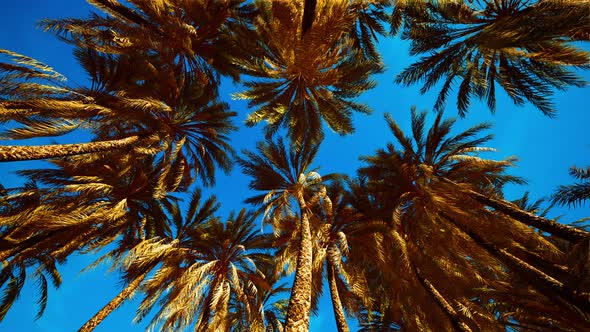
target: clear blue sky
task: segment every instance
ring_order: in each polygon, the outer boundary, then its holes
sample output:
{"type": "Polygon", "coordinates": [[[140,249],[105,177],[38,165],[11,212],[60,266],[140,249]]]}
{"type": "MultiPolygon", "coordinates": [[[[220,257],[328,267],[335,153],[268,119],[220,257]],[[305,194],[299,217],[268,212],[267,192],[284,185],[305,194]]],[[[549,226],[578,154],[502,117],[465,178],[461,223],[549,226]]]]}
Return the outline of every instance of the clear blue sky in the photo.
{"type": "MultiPolygon", "coordinates": [[[[529,182],[528,186],[512,187],[507,190],[508,199],[517,198],[525,191],[530,191],[535,199],[551,194],[557,185],[573,182],[566,173],[570,165],[590,165],[590,137],[588,133],[590,121],[590,87],[555,93],[555,104],[558,112],[557,119],[546,118],[531,106],[515,107],[499,89],[496,115],[491,115],[483,103],[474,102],[467,118],[459,121],[456,129],[460,130],[484,121],[493,122],[495,138],[488,146],[498,149],[497,153],[488,154],[489,158],[498,159],[516,155],[520,160],[511,173],[526,178],[529,182]]],[[[354,117],[356,132],[352,136],[342,137],[328,131],[316,162],[321,174],[336,172],[351,174],[360,166],[358,156],[370,154],[393,139],[385,124],[383,114],[389,111],[404,130],[408,130],[410,105],[415,105],[420,109],[430,109],[436,99],[434,94],[420,96],[416,87],[404,88],[393,83],[394,76],[413,61],[407,56],[407,44],[396,39],[383,40],[379,47],[387,68],[386,72],[374,78],[379,82],[377,88],[363,95],[360,100],[370,105],[374,111],[371,116],[359,115],[354,117]]],[[[107,266],[89,272],[79,273],[81,269],[92,261],[92,257],[73,257],[60,269],[64,283],[59,290],[50,289],[47,309],[42,319],[34,320],[37,309],[34,286],[28,282],[17,302],[0,325],[0,331],[27,331],[59,332],[76,330],[121,289],[116,274],[106,272],[107,266]]],[[[51,35],[35,28],[35,24],[43,18],[86,17],[92,8],[82,0],[22,0],[16,1],[4,0],[0,9],[0,48],[8,49],[41,60],[66,76],[71,84],[84,85],[87,80],[71,54],[71,49],[51,35]]],[[[216,187],[207,191],[217,195],[223,205],[222,213],[242,207],[242,200],[250,195],[247,188],[248,178],[244,177],[236,166],[230,175],[219,175],[216,187]]],[[[143,331],[146,324],[131,325],[137,302],[132,301],[125,304],[102,323],[95,331],[143,331]]],[[[320,316],[312,318],[310,331],[336,331],[330,301],[325,297],[321,301],[320,316]]],[[[252,149],[257,139],[262,139],[261,128],[241,128],[232,135],[232,143],[237,152],[244,148],[252,149]]],[[[11,171],[29,167],[38,167],[39,162],[0,163],[0,181],[7,187],[17,186],[21,181],[11,171]]],[[[241,123],[249,111],[244,101],[230,101],[230,94],[241,89],[225,81],[222,87],[222,96],[239,115],[235,122],[241,123]]],[[[590,216],[590,203],[575,210],[555,209],[552,216],[564,215],[561,220],[568,221],[590,216]]],[[[61,143],[86,139],[83,134],[54,139],[61,143]]],[[[450,102],[446,111],[447,116],[457,116],[453,98],[449,98],[450,102]]],[[[590,76],[587,72],[582,74],[589,81],[590,76]]]]}

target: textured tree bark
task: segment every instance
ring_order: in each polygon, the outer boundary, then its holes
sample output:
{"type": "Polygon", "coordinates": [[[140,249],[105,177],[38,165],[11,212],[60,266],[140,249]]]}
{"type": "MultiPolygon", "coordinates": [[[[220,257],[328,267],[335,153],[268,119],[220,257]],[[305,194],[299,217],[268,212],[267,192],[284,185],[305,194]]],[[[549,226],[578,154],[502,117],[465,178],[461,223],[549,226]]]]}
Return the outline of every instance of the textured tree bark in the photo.
{"type": "Polygon", "coordinates": [[[348,332],[350,331],[348,326],[342,304],[340,299],[335,276],[334,267],[328,259],[327,269],[329,285],[334,314],[338,330],[338,332],[348,332]]]}
{"type": "Polygon", "coordinates": [[[311,306],[312,270],[312,243],[310,225],[308,213],[306,205],[301,193],[299,193],[297,198],[301,209],[301,239],[299,249],[295,278],[292,289],[287,314],[285,326],[285,332],[309,332],[309,322],[311,306]]]}
{"type": "Polygon", "coordinates": [[[130,283],[116,296],[89,320],[77,331],[80,332],[87,332],[92,331],[112,312],[116,309],[126,300],[127,300],[138,287],[145,278],[151,269],[152,268],[148,268],[147,271],[137,277],[130,283]]]}
{"type": "Polygon", "coordinates": [[[305,34],[311,27],[314,21],[317,2],[317,0],[305,0],[304,3],[304,8],[302,20],[302,34],[305,34]]]}
{"type": "Polygon", "coordinates": [[[474,199],[483,204],[493,208],[523,223],[534,227],[571,242],[574,243],[590,237],[588,232],[561,224],[556,222],[533,214],[527,211],[521,209],[517,206],[507,201],[488,197],[472,190],[466,191],[466,193],[474,199]]]}
{"type": "Polygon", "coordinates": [[[422,276],[419,269],[414,266],[414,271],[418,279],[422,285],[427,291],[435,300],[448,317],[457,330],[464,332],[472,332],[472,330],[461,318],[457,312],[440,293],[426,278],[422,276]]]}
{"type": "Polygon", "coordinates": [[[0,146],[0,162],[12,161],[35,160],[75,155],[112,150],[131,146],[137,142],[140,138],[139,136],[131,136],[125,138],[113,140],[74,144],[61,144],[34,146],[0,146]]]}

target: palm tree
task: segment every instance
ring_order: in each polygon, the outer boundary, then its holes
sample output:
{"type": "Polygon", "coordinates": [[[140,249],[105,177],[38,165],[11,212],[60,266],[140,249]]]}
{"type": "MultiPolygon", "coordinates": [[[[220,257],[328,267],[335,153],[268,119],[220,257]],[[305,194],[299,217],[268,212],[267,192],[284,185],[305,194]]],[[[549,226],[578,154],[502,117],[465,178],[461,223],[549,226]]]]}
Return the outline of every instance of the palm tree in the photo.
{"type": "Polygon", "coordinates": [[[94,15],[87,19],[72,19],[45,20],[39,25],[46,31],[54,32],[64,40],[75,45],[109,54],[136,54],[147,56],[156,52],[167,65],[180,66],[185,73],[193,72],[202,73],[212,82],[218,83],[219,74],[228,75],[237,81],[239,73],[234,62],[244,56],[240,46],[234,42],[235,34],[247,32],[246,24],[253,13],[253,8],[243,0],[231,0],[222,2],[209,0],[203,1],[190,1],[168,0],[155,2],[148,0],[136,0],[126,3],[121,3],[116,0],[93,0],[88,1],[105,15],[94,15]]]}
{"type": "MultiPolygon", "coordinates": [[[[162,208],[168,198],[167,194],[178,189],[184,172],[171,164],[161,169],[158,165],[167,163],[155,162],[153,157],[137,155],[105,155],[92,160],[87,156],[72,157],[68,160],[52,160],[57,168],[21,171],[21,174],[37,180],[42,186],[28,187],[5,198],[14,208],[1,211],[0,223],[5,226],[0,241],[0,256],[11,266],[17,267],[21,262],[35,262],[43,257],[42,263],[50,259],[62,263],[75,251],[96,251],[119,239],[119,244],[108,256],[116,261],[128,250],[135,246],[141,239],[150,238],[160,233],[165,215],[162,208]]],[[[127,299],[123,295],[120,300],[127,299]]]]}
{"type": "Polygon", "coordinates": [[[254,331],[275,332],[280,332],[284,331],[283,324],[286,316],[288,304],[288,299],[278,297],[282,294],[290,291],[285,283],[277,284],[284,275],[276,273],[276,267],[263,264],[258,267],[261,271],[265,278],[257,280],[252,280],[256,287],[252,289],[246,289],[248,301],[243,301],[243,299],[231,299],[230,307],[231,315],[230,322],[231,332],[238,332],[248,330],[254,331]],[[252,311],[247,307],[258,309],[252,311]]]}
{"type": "MultiPolygon", "coordinates": [[[[254,232],[254,223],[256,215],[242,209],[238,214],[232,213],[224,223],[217,218],[210,218],[204,223],[195,224],[191,219],[183,219],[177,213],[175,219],[178,230],[184,233],[177,240],[175,252],[167,258],[159,269],[145,284],[145,296],[140,306],[137,318],[142,319],[158,301],[161,306],[152,320],[151,326],[159,325],[163,330],[178,330],[194,324],[196,331],[229,331],[229,305],[232,297],[243,302],[251,313],[259,309],[254,306],[250,307],[248,295],[255,290],[255,283],[264,278],[257,266],[270,265],[270,257],[267,253],[271,244],[265,236],[254,232]]],[[[194,209],[190,207],[187,217],[200,218],[200,213],[191,213],[194,209]]]]}
{"type": "Polygon", "coordinates": [[[397,76],[396,81],[405,85],[411,85],[420,81],[425,82],[420,92],[425,93],[441,80],[443,84],[434,108],[441,111],[451,89],[459,82],[457,106],[460,115],[464,117],[470,104],[471,95],[486,100],[490,110],[494,111],[496,104],[495,90],[497,82],[518,106],[528,101],[546,115],[553,116],[554,110],[550,98],[553,88],[562,90],[570,86],[584,87],[585,82],[567,69],[567,66],[586,67],[589,61],[589,53],[574,46],[571,41],[588,40],[587,13],[590,8],[587,1],[569,1],[553,0],[533,1],[525,0],[503,1],[482,0],[472,1],[400,1],[412,3],[401,7],[407,20],[402,37],[411,40],[410,55],[427,54],[397,76]]]}
{"type": "MultiPolygon", "coordinates": [[[[478,125],[444,142],[443,137],[447,136],[455,120],[441,121],[441,114],[438,115],[433,127],[429,133],[430,138],[424,140],[421,136],[424,131],[425,112],[419,115],[413,109],[412,114],[412,129],[417,146],[413,148],[412,143],[390,117],[386,118],[390,127],[404,149],[404,154],[399,157],[389,156],[396,153],[393,146],[389,146],[387,151],[379,151],[376,158],[364,158],[367,162],[371,163],[375,160],[387,158],[391,158],[391,162],[397,162],[406,159],[413,160],[409,163],[414,164],[410,170],[414,171],[417,175],[406,174],[413,177],[422,174],[433,176],[453,187],[454,192],[459,190],[478,202],[491,207],[523,223],[571,241],[575,242],[588,237],[587,232],[564,225],[526,211],[494,194],[496,190],[483,183],[477,183],[478,172],[493,172],[486,175],[488,180],[494,185],[499,186],[509,183],[524,183],[519,179],[499,172],[512,165],[512,159],[496,162],[466,155],[466,153],[476,153],[480,151],[490,151],[490,148],[482,148],[477,145],[492,139],[491,135],[465,142],[483,130],[489,128],[488,124],[478,125]],[[477,172],[473,174],[459,172],[459,166],[467,166],[467,170],[477,172]],[[442,142],[439,149],[433,142],[442,142]],[[457,181],[452,178],[458,176],[457,181]],[[457,160],[457,165],[452,164],[457,160]]],[[[409,173],[403,169],[399,171],[409,173]]]]}
{"type": "MultiPolygon", "coordinates": [[[[237,128],[230,121],[237,113],[228,111],[228,104],[219,101],[216,86],[205,82],[199,73],[183,73],[179,67],[158,71],[157,75],[140,70],[131,74],[125,66],[129,61],[136,62],[134,58],[119,57],[115,59],[87,50],[79,54],[80,60],[91,73],[105,83],[89,93],[98,94],[96,98],[109,107],[121,109],[120,98],[112,98],[112,94],[124,94],[139,102],[145,98],[157,98],[163,106],[158,109],[151,109],[149,113],[127,112],[116,117],[103,120],[104,125],[96,129],[100,136],[107,136],[137,133],[149,133],[157,136],[161,143],[160,147],[166,155],[170,155],[177,149],[176,158],[171,162],[185,164],[187,174],[186,184],[190,185],[192,178],[198,177],[206,186],[214,184],[216,167],[226,172],[230,171],[233,151],[229,143],[228,134],[237,128]],[[126,76],[131,78],[119,79],[126,76]]],[[[149,59],[149,65],[161,68],[166,66],[157,58],[149,59]]]]}
{"type": "MultiPolygon", "coordinates": [[[[177,165],[183,164],[187,172],[184,180],[188,186],[196,175],[207,185],[213,184],[216,166],[227,172],[231,166],[229,155],[234,153],[228,142],[228,134],[235,129],[230,120],[236,113],[227,111],[227,104],[217,101],[217,90],[204,83],[198,74],[181,74],[179,67],[159,70],[158,77],[142,68],[131,72],[125,64],[137,62],[132,58],[121,56],[115,58],[87,49],[78,49],[76,53],[79,60],[93,79],[91,90],[78,89],[70,98],[38,98],[0,102],[0,107],[5,108],[4,122],[12,119],[23,123],[23,127],[10,129],[5,135],[13,139],[60,135],[78,128],[89,127],[96,136],[95,142],[69,145],[29,146],[0,146],[0,160],[21,160],[56,157],[112,150],[124,147],[144,153],[156,153],[163,151],[170,156],[174,150],[180,150],[171,162],[177,165]],[[85,96],[82,100],[78,95],[85,96]]],[[[157,58],[153,58],[149,64],[164,68],[157,58]]],[[[17,57],[17,62],[25,61],[17,57]]]]}
{"type": "Polygon", "coordinates": [[[345,187],[344,181],[337,179],[329,184],[323,193],[317,197],[322,200],[314,211],[314,223],[316,224],[314,234],[316,248],[314,252],[314,265],[318,271],[314,271],[314,277],[319,278],[315,292],[321,294],[325,267],[325,277],[328,283],[336,324],[339,332],[350,331],[346,319],[346,314],[359,316],[362,308],[371,308],[371,301],[368,282],[365,275],[366,266],[352,256],[358,251],[362,250],[372,238],[373,233],[382,230],[383,223],[367,222],[363,216],[350,205],[350,196],[345,187]]]}
{"type": "MultiPolygon", "coordinates": [[[[454,120],[443,120],[440,113],[424,138],[426,114],[412,111],[412,138],[406,136],[391,118],[387,118],[388,124],[402,148],[398,150],[392,143],[384,150],[377,151],[376,155],[363,158],[369,165],[360,171],[369,178],[368,189],[382,199],[397,204],[400,209],[392,211],[393,215],[391,239],[406,265],[412,264],[419,269],[415,274],[426,289],[430,289],[429,283],[440,293],[453,294],[460,307],[479,311],[480,315],[489,319],[476,323],[491,329],[495,323],[493,316],[469,302],[463,302],[455,296],[463,296],[467,299],[476,298],[475,292],[470,295],[459,293],[465,291],[472,292],[474,288],[499,288],[511,276],[506,274],[506,266],[511,271],[529,279],[536,289],[561,304],[565,303],[572,308],[568,313],[587,307],[588,299],[574,290],[568,289],[564,281],[541,270],[547,267],[560,265],[558,257],[564,258],[565,254],[545,238],[521,223],[505,215],[502,210],[494,212],[484,209],[477,200],[468,200],[472,192],[483,192],[488,196],[498,197],[500,188],[506,183],[522,181],[503,173],[512,161],[496,161],[480,158],[477,153],[491,149],[481,147],[491,136],[478,137],[481,131],[488,128],[487,124],[475,126],[455,136],[449,136],[454,120]],[[446,275],[447,282],[456,283],[457,289],[440,291],[440,278],[446,275]],[[444,249],[430,245],[445,243],[444,249]],[[459,280],[453,281],[453,274],[462,276],[459,280]],[[531,252],[536,259],[531,260],[531,252]],[[396,190],[389,189],[396,186],[396,190]]],[[[450,310],[444,310],[452,321],[455,315],[450,310]]],[[[446,306],[443,301],[437,301],[443,310],[446,306]]],[[[470,327],[475,322],[464,321],[470,327]]],[[[430,291],[434,298],[438,297],[434,292],[430,291]]],[[[567,323],[563,315],[561,323],[567,323]]],[[[461,322],[453,321],[456,326],[461,322]]]]}
{"type": "Polygon", "coordinates": [[[380,72],[382,67],[379,61],[364,59],[352,47],[352,41],[346,37],[351,31],[355,18],[346,1],[320,1],[315,9],[316,13],[313,27],[304,34],[301,29],[300,20],[302,9],[299,2],[278,0],[274,1],[256,1],[257,8],[260,13],[254,21],[254,26],[258,32],[257,45],[252,51],[253,55],[239,63],[244,74],[261,79],[245,81],[246,91],[235,95],[236,98],[249,100],[249,106],[257,109],[247,117],[246,125],[252,126],[262,121],[267,121],[266,133],[269,137],[282,127],[287,128],[289,138],[300,145],[308,134],[316,141],[322,137],[322,119],[326,122],[331,129],[342,135],[351,133],[354,129],[351,120],[352,112],[370,113],[369,108],[350,100],[376,85],[368,77],[373,73],[380,72]]]}
{"type": "Polygon", "coordinates": [[[580,181],[579,183],[568,185],[562,185],[558,187],[552,197],[552,202],[555,204],[572,206],[574,207],[578,204],[582,205],[585,200],[590,200],[590,167],[584,168],[571,167],[569,173],[571,176],[580,181]]]}
{"type": "Polygon", "coordinates": [[[287,149],[282,140],[278,138],[277,142],[259,143],[257,147],[257,153],[249,151],[243,151],[244,157],[237,159],[244,173],[252,178],[249,188],[263,193],[247,199],[246,202],[260,207],[264,212],[263,220],[270,222],[278,231],[282,221],[294,219],[293,207],[297,207],[299,211],[298,226],[300,233],[298,241],[296,271],[289,304],[285,326],[285,332],[294,331],[304,331],[308,329],[310,316],[313,260],[312,256],[313,244],[310,221],[311,215],[311,198],[317,195],[322,179],[317,172],[310,171],[310,167],[319,147],[307,141],[304,145],[287,149]]]}
{"type": "Polygon", "coordinates": [[[176,254],[178,241],[194,228],[207,222],[220,207],[213,196],[202,202],[201,190],[195,189],[191,194],[188,213],[186,220],[182,219],[177,201],[166,202],[162,200],[161,205],[169,208],[170,218],[164,213],[157,213],[152,209],[152,214],[145,216],[145,225],[139,237],[132,235],[123,237],[116,248],[97,260],[96,264],[106,259],[112,260],[123,272],[127,286],[81,327],[78,331],[91,331],[133,294],[152,270],[157,266],[176,254]],[[166,220],[154,220],[158,216],[166,220]],[[151,226],[151,230],[145,226],[151,226]]]}
{"type": "MultiPolygon", "coordinates": [[[[470,196],[472,199],[476,200],[505,214],[523,223],[549,233],[573,243],[574,243],[590,238],[590,233],[584,230],[559,223],[541,216],[535,215],[518,207],[518,206],[500,198],[487,196],[467,188],[463,187],[463,192],[470,196]]],[[[450,183],[458,188],[462,187],[451,181],[450,183]]]]}

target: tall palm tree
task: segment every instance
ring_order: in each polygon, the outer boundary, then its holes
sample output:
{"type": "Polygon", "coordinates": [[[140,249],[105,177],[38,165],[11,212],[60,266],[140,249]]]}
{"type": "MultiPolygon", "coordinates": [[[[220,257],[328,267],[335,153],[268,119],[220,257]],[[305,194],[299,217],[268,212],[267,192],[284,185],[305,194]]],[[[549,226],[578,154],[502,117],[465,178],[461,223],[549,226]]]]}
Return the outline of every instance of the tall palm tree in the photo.
{"type": "MultiPolygon", "coordinates": [[[[231,166],[229,156],[234,153],[227,141],[229,133],[236,128],[231,123],[231,119],[236,113],[227,111],[228,105],[217,100],[217,91],[209,84],[204,84],[199,74],[182,74],[179,67],[164,68],[155,75],[144,68],[130,71],[126,64],[135,62],[133,58],[102,55],[90,49],[78,49],[76,55],[93,80],[91,89],[79,89],[66,99],[54,97],[4,101],[0,101],[0,105],[4,110],[4,121],[17,119],[24,127],[10,129],[5,135],[12,139],[62,135],[77,128],[88,128],[97,137],[90,143],[68,145],[30,146],[0,146],[0,160],[20,160],[56,157],[117,149],[123,147],[145,153],[157,153],[161,151],[170,156],[174,150],[180,149],[172,163],[183,164],[186,170],[185,181],[187,185],[197,176],[207,185],[213,184],[216,166],[227,172],[231,166]]],[[[149,64],[160,66],[161,62],[157,57],[150,60],[149,64]]]]}
{"type": "MultiPolygon", "coordinates": [[[[151,326],[159,325],[163,329],[181,329],[193,324],[197,331],[230,331],[229,320],[231,316],[229,310],[231,297],[244,302],[249,312],[257,311],[257,306],[250,307],[248,296],[255,288],[255,282],[265,278],[257,266],[270,265],[270,257],[267,252],[272,244],[264,235],[254,233],[256,215],[242,209],[238,214],[232,213],[224,223],[217,218],[210,218],[203,224],[193,224],[191,220],[184,220],[179,215],[175,218],[180,230],[184,233],[177,241],[176,251],[166,259],[161,267],[145,284],[145,296],[140,306],[137,318],[142,319],[158,301],[160,307],[152,321],[151,326]]],[[[201,214],[191,214],[187,216],[199,218],[201,214]]]]}
{"type": "MultiPolygon", "coordinates": [[[[369,178],[369,188],[388,201],[396,203],[400,208],[391,212],[393,216],[391,237],[395,250],[400,251],[406,266],[410,261],[420,270],[416,274],[419,280],[426,278],[438,292],[463,296],[467,299],[476,298],[475,292],[471,295],[456,293],[465,291],[473,292],[475,288],[502,288],[502,284],[511,278],[506,269],[529,280],[536,289],[561,305],[565,302],[570,308],[567,314],[554,317],[567,327],[566,315],[587,307],[589,301],[572,289],[568,289],[562,277],[541,271],[551,265],[557,267],[566,254],[545,238],[521,223],[500,212],[492,212],[484,208],[478,201],[469,198],[470,192],[484,192],[488,196],[501,197],[500,189],[506,183],[522,181],[504,173],[511,161],[493,161],[479,157],[478,153],[491,150],[480,145],[491,139],[491,135],[478,137],[481,131],[488,128],[486,124],[473,127],[457,135],[449,135],[455,120],[443,120],[440,113],[424,138],[426,115],[412,110],[412,137],[407,137],[392,119],[388,117],[388,123],[401,148],[397,149],[393,144],[364,159],[369,165],[360,171],[369,178]],[[445,274],[448,282],[457,283],[454,291],[437,289],[443,285],[439,281],[445,274]],[[434,244],[445,243],[444,250],[439,246],[430,247],[434,244]],[[470,188],[467,194],[459,188],[470,188]],[[456,282],[452,274],[461,276],[456,282]],[[530,253],[537,256],[532,261],[530,253]],[[389,189],[397,185],[397,190],[389,189]]],[[[464,321],[470,326],[485,326],[490,330],[496,322],[483,308],[455,298],[460,309],[480,311],[480,317],[488,317],[487,321],[464,321]]],[[[452,311],[444,310],[449,318],[453,317],[452,311]]],[[[444,308],[444,302],[436,301],[444,308]]],[[[428,283],[420,282],[429,289],[428,283]]],[[[544,312],[549,315],[556,313],[544,312]]]]}
{"type": "Polygon", "coordinates": [[[9,203],[14,202],[12,210],[2,210],[0,216],[0,223],[5,226],[0,241],[0,256],[7,262],[8,266],[17,266],[22,262],[34,262],[42,258],[64,262],[73,252],[99,250],[118,239],[120,244],[107,256],[116,259],[137,244],[140,239],[150,238],[159,233],[165,215],[161,206],[168,197],[168,192],[176,191],[180,185],[183,171],[169,163],[167,167],[160,168],[153,157],[138,155],[115,155],[100,156],[92,160],[86,156],[72,157],[68,160],[53,160],[54,165],[58,168],[21,171],[21,174],[37,180],[41,187],[28,187],[6,197],[9,203]]]}
{"type": "Polygon", "coordinates": [[[321,294],[324,277],[328,284],[336,323],[339,332],[350,331],[345,316],[359,316],[363,308],[371,308],[371,301],[368,283],[364,273],[366,267],[353,258],[354,251],[362,250],[372,238],[372,234],[382,229],[383,223],[366,222],[363,216],[351,206],[344,182],[340,179],[335,179],[317,197],[322,200],[316,206],[314,210],[314,243],[316,247],[314,251],[314,278],[319,279],[315,283],[314,292],[321,294]]]}
{"type": "Polygon", "coordinates": [[[263,264],[258,267],[265,278],[253,281],[257,288],[250,289],[246,289],[248,301],[233,298],[230,304],[231,318],[230,317],[231,332],[237,332],[246,330],[270,332],[280,332],[284,331],[283,324],[286,316],[288,304],[288,299],[279,296],[290,291],[286,283],[279,284],[280,279],[285,275],[276,273],[276,267],[263,264]],[[258,309],[254,310],[248,310],[248,306],[258,309]]]}
{"type": "Polygon", "coordinates": [[[247,117],[246,125],[251,126],[263,121],[267,121],[266,132],[269,137],[282,127],[286,128],[291,141],[301,145],[307,135],[318,141],[322,136],[322,119],[333,130],[342,135],[351,133],[354,129],[351,120],[352,112],[370,113],[368,107],[351,100],[376,84],[368,78],[373,73],[380,72],[382,67],[379,61],[364,59],[352,47],[352,42],[347,36],[353,27],[355,19],[347,1],[318,1],[316,9],[316,19],[309,31],[303,34],[300,23],[302,12],[301,4],[296,1],[275,0],[277,1],[256,1],[257,8],[260,13],[253,22],[258,34],[253,56],[240,62],[241,70],[246,74],[258,79],[245,81],[246,91],[233,95],[237,98],[249,100],[249,106],[257,109],[247,117]]]}
{"type": "Polygon", "coordinates": [[[237,159],[243,172],[252,178],[249,188],[263,193],[247,199],[246,202],[260,207],[264,212],[263,220],[270,222],[277,229],[284,220],[293,220],[294,208],[299,208],[298,227],[300,231],[300,236],[298,241],[296,270],[285,325],[285,331],[304,331],[308,330],[311,305],[311,298],[313,258],[313,243],[310,220],[311,216],[311,200],[317,193],[322,180],[318,173],[310,170],[311,164],[319,147],[307,141],[301,146],[293,146],[288,150],[282,140],[278,138],[277,142],[259,143],[257,147],[257,152],[243,151],[244,157],[237,159]]]}
{"type": "Polygon", "coordinates": [[[553,221],[526,211],[496,195],[496,187],[509,183],[524,183],[521,179],[501,173],[501,171],[512,165],[513,159],[497,162],[467,155],[481,151],[490,151],[490,148],[483,148],[478,145],[492,139],[491,135],[467,141],[483,130],[489,128],[489,124],[481,124],[453,137],[443,140],[449,133],[455,120],[448,120],[442,121],[442,114],[438,115],[425,141],[421,136],[424,132],[425,113],[419,114],[412,110],[412,130],[416,144],[415,149],[410,139],[406,137],[396,123],[389,116],[387,120],[392,131],[403,148],[403,154],[397,153],[391,144],[386,151],[380,150],[375,158],[364,159],[369,162],[390,158],[390,162],[409,160],[414,164],[410,170],[400,169],[407,175],[413,177],[420,175],[434,176],[441,181],[453,187],[454,192],[459,190],[481,203],[491,207],[523,223],[574,242],[588,237],[589,233],[553,221]],[[491,187],[477,179],[478,172],[487,172],[486,177],[495,187],[491,187]],[[472,173],[465,174],[459,166],[464,167],[472,173]],[[440,142],[439,148],[434,142],[440,142]],[[415,171],[414,175],[408,171],[415,171]],[[457,176],[457,180],[452,179],[457,176]]]}
{"type": "Polygon", "coordinates": [[[575,243],[590,238],[590,233],[587,231],[559,223],[541,216],[536,215],[523,209],[512,203],[500,198],[481,194],[481,193],[464,187],[461,189],[461,186],[451,181],[450,183],[473,199],[478,201],[503,213],[523,223],[549,233],[573,243],[575,243]]]}
{"type": "Polygon", "coordinates": [[[521,105],[527,100],[546,115],[553,116],[555,111],[550,100],[553,88],[562,90],[570,86],[582,87],[586,83],[566,67],[586,67],[590,59],[587,52],[574,46],[570,41],[589,40],[587,13],[590,8],[587,1],[531,0],[497,1],[488,0],[466,1],[408,1],[411,5],[402,6],[407,20],[402,37],[411,41],[410,55],[425,54],[421,59],[407,68],[397,76],[396,81],[405,85],[411,85],[420,81],[425,82],[420,91],[424,93],[434,87],[437,82],[443,81],[435,106],[436,111],[442,109],[452,88],[458,84],[457,108],[461,117],[467,113],[472,95],[485,100],[493,112],[496,106],[496,83],[503,88],[516,105],[521,105]]]}
{"type": "Polygon", "coordinates": [[[146,215],[146,223],[139,238],[129,238],[125,236],[119,240],[118,246],[102,257],[95,264],[105,259],[112,260],[123,272],[127,286],[81,327],[79,331],[91,331],[135,292],[152,270],[158,271],[157,265],[164,262],[171,257],[177,254],[177,246],[179,241],[195,228],[207,222],[220,207],[213,195],[202,203],[202,195],[200,189],[195,189],[191,194],[188,213],[185,221],[180,214],[180,209],[176,201],[168,202],[161,201],[164,207],[169,207],[169,219],[165,213],[146,215]],[[166,220],[154,220],[158,216],[166,220]],[[151,231],[147,226],[151,222],[151,231]]]}

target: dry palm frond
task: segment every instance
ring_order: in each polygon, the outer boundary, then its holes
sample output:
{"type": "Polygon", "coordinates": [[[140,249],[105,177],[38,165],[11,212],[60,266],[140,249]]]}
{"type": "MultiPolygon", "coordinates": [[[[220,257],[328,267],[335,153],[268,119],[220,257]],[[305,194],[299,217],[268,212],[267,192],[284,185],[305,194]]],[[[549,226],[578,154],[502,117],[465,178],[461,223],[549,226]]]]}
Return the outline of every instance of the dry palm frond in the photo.
{"type": "Polygon", "coordinates": [[[246,125],[251,126],[263,121],[267,121],[266,133],[269,137],[282,127],[287,129],[291,141],[301,145],[307,136],[316,141],[322,137],[321,122],[325,121],[331,129],[340,134],[347,134],[353,131],[351,120],[352,112],[370,113],[365,105],[358,104],[350,100],[364,91],[373,87],[375,83],[369,80],[370,74],[382,71],[378,61],[364,59],[358,52],[352,49],[352,43],[346,35],[350,33],[355,19],[347,1],[319,1],[316,10],[316,18],[312,27],[303,36],[299,24],[302,10],[296,2],[280,1],[266,2],[260,1],[256,3],[261,13],[254,23],[258,33],[258,49],[261,53],[239,63],[245,74],[261,79],[244,83],[248,90],[233,96],[236,98],[249,100],[249,106],[258,108],[246,119],[246,125]]]}
{"type": "MultiPolygon", "coordinates": [[[[474,290],[481,288],[496,289],[515,278],[527,280],[541,293],[555,303],[567,307],[567,313],[560,315],[552,310],[541,313],[563,324],[568,321],[565,317],[576,316],[576,306],[580,307],[582,300],[564,290],[566,301],[556,296],[568,280],[578,279],[562,263],[567,256],[558,246],[525,224],[497,211],[491,211],[484,205],[466,196],[463,192],[482,192],[501,199],[501,188],[508,183],[522,183],[521,179],[505,174],[506,170],[514,163],[513,159],[497,161],[482,158],[480,154],[491,150],[480,146],[491,139],[491,135],[482,135],[482,131],[490,127],[486,124],[476,126],[454,136],[450,133],[455,120],[444,120],[439,112],[430,130],[425,128],[426,115],[412,110],[412,136],[407,136],[389,116],[387,122],[398,144],[392,144],[363,160],[368,164],[359,171],[368,178],[358,189],[369,194],[368,207],[361,210],[367,215],[379,220],[383,216],[393,216],[388,233],[376,236],[375,249],[367,255],[383,268],[372,277],[392,283],[402,279],[409,284],[415,283],[414,277],[407,273],[409,264],[419,269],[428,281],[450,302],[458,305],[452,311],[444,309],[452,321],[458,312],[466,324],[484,330],[499,330],[503,328],[483,303],[494,303],[492,297],[481,303],[474,290]]],[[[421,317],[422,312],[443,312],[430,308],[432,304],[407,293],[408,286],[401,281],[401,285],[392,285],[386,294],[401,292],[399,302],[387,306],[385,310],[421,318],[407,323],[410,329],[446,329],[441,316],[421,317]]],[[[583,316],[578,316],[572,326],[580,326],[583,316]]]]}
{"type": "MultiPolygon", "coordinates": [[[[583,87],[586,83],[566,67],[587,67],[590,60],[587,52],[572,45],[570,41],[587,39],[589,22],[586,14],[590,8],[587,1],[536,1],[520,0],[499,2],[490,0],[472,1],[427,1],[412,1],[412,5],[397,4],[406,17],[403,38],[411,40],[410,54],[415,55],[429,53],[407,68],[396,78],[396,82],[408,85],[423,82],[422,93],[429,91],[439,80],[444,82],[435,105],[435,110],[443,110],[451,87],[458,85],[457,109],[462,117],[466,114],[472,97],[486,100],[491,111],[495,111],[496,101],[496,85],[502,87],[516,105],[522,105],[526,101],[530,102],[547,116],[553,116],[555,112],[550,99],[553,89],[563,90],[569,86],[583,87]]],[[[397,27],[401,14],[397,14],[397,27]]]]}

